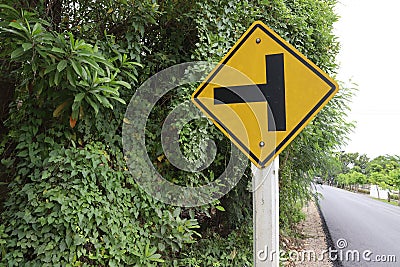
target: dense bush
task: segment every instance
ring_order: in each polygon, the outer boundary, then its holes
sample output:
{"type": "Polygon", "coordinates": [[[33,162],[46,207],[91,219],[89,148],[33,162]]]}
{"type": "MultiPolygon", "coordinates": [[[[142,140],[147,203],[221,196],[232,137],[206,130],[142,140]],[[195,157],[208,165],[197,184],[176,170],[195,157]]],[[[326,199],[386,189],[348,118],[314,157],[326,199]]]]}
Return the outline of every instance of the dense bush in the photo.
{"type": "MultiPolygon", "coordinates": [[[[128,171],[122,151],[121,126],[124,118],[125,106],[138,86],[153,74],[171,65],[191,60],[219,61],[250,24],[258,18],[266,23],[325,70],[333,74],[336,67],[334,58],[339,48],[332,33],[332,25],[336,18],[332,10],[335,0],[282,1],[174,1],[83,1],[40,1],[2,1],[14,7],[0,5],[0,45],[1,77],[11,82],[14,95],[1,137],[0,152],[2,156],[0,172],[2,181],[11,181],[8,185],[9,191],[1,214],[0,241],[3,263],[10,266],[96,265],[177,266],[250,266],[252,260],[251,201],[249,169],[236,188],[221,200],[202,207],[187,209],[173,207],[159,202],[147,195],[136,183],[128,171]]],[[[330,150],[342,142],[349,127],[344,120],[349,93],[344,87],[341,92],[288,148],[281,156],[280,188],[281,222],[283,233],[288,234],[302,217],[300,211],[302,203],[311,197],[308,188],[312,174],[322,168],[330,150]]],[[[219,150],[215,161],[211,167],[200,174],[189,174],[172,168],[163,158],[160,142],[160,127],[169,110],[190,96],[196,85],[189,85],[164,97],[155,108],[147,124],[147,145],[150,156],[161,173],[178,184],[201,184],[206,180],[212,180],[225,169],[225,157],[229,152],[229,143],[209,121],[199,120],[188,125],[181,135],[182,149],[185,155],[200,155],[201,151],[195,149],[199,139],[209,138],[217,141],[219,150]]]]}

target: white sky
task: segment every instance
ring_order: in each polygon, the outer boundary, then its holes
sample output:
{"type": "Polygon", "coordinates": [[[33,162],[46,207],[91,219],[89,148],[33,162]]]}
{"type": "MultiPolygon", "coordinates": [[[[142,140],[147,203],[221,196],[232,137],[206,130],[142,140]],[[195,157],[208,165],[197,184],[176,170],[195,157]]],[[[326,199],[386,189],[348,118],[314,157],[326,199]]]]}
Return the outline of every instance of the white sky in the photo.
{"type": "Polygon", "coordinates": [[[341,17],[335,26],[335,33],[339,38],[341,49],[338,59],[340,63],[339,79],[345,82],[351,80],[358,84],[358,92],[351,105],[350,119],[358,122],[355,131],[351,134],[349,144],[344,150],[348,152],[358,152],[367,154],[371,158],[385,154],[400,155],[400,18],[400,0],[339,0],[336,10],[341,17]]]}

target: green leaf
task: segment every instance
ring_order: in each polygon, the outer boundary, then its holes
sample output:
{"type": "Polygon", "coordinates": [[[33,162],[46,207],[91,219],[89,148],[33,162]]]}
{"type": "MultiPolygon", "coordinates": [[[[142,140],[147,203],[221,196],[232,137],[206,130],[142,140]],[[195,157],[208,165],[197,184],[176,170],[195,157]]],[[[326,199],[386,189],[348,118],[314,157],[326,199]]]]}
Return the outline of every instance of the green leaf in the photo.
{"type": "Polygon", "coordinates": [[[148,257],[154,255],[157,250],[157,248],[156,247],[152,247],[152,248],[148,250],[148,254],[147,255],[148,257]]]}
{"type": "Polygon", "coordinates": [[[111,95],[119,97],[117,96],[119,96],[119,92],[118,92],[117,88],[115,88],[107,86],[98,86],[97,88],[103,92],[103,93],[107,93],[111,95]]]}
{"type": "Polygon", "coordinates": [[[66,52],[60,48],[56,47],[54,47],[50,50],[53,52],[64,54],[66,54],[66,52]]]}
{"type": "Polygon", "coordinates": [[[180,216],[182,211],[180,207],[179,207],[175,208],[175,209],[172,215],[172,217],[173,215],[175,219],[176,218],[180,216]]]}
{"type": "Polygon", "coordinates": [[[161,260],[161,255],[159,254],[154,254],[150,256],[149,255],[148,259],[155,262],[159,262],[162,263],[166,261],[162,259],[161,260]]]}
{"type": "Polygon", "coordinates": [[[9,25],[10,26],[16,29],[21,30],[26,32],[27,31],[26,27],[25,27],[19,23],[17,22],[10,22],[9,25]]]}
{"type": "Polygon", "coordinates": [[[128,83],[124,81],[114,81],[111,83],[121,85],[129,89],[131,89],[131,85],[128,83]]]}
{"type": "Polygon", "coordinates": [[[57,66],[57,70],[60,72],[64,70],[67,65],[67,61],[66,60],[61,60],[58,64],[57,66]]]}
{"type": "Polygon", "coordinates": [[[91,77],[91,73],[87,68],[86,66],[83,66],[82,71],[82,75],[81,77],[85,80],[89,80],[90,82],[91,77]]]}
{"type": "MultiPolygon", "coordinates": [[[[36,45],[36,51],[41,57],[46,58],[48,57],[48,55],[47,51],[43,51],[46,49],[42,48],[44,47],[40,45],[36,45]]],[[[46,61],[48,62],[47,58],[46,61]]]]}
{"type": "Polygon", "coordinates": [[[11,53],[11,59],[15,59],[18,58],[24,54],[24,49],[21,47],[20,47],[16,49],[11,53]]]}
{"type": "Polygon", "coordinates": [[[42,28],[41,24],[37,23],[36,23],[33,28],[32,33],[33,36],[39,34],[43,31],[42,28]]]}
{"type": "Polygon", "coordinates": [[[44,74],[47,74],[53,71],[57,68],[57,64],[54,64],[47,66],[44,72],[44,74]]]}
{"type": "Polygon", "coordinates": [[[146,257],[150,256],[152,254],[149,254],[150,243],[147,243],[145,249],[145,253],[144,253],[146,257]]]}
{"type": "Polygon", "coordinates": [[[107,77],[99,78],[97,78],[97,71],[96,74],[95,79],[94,79],[96,83],[110,83],[111,81],[111,79],[107,77]]]}
{"type": "Polygon", "coordinates": [[[98,94],[95,94],[95,96],[100,103],[105,107],[110,108],[112,109],[113,107],[107,98],[98,94]]]}
{"type": "Polygon", "coordinates": [[[24,43],[23,42],[22,47],[24,51],[30,50],[33,46],[32,43],[24,43]]]}
{"type": "Polygon", "coordinates": [[[78,102],[83,101],[81,100],[85,97],[85,93],[80,93],[76,95],[75,94],[74,102],[78,102]]]}
{"type": "Polygon", "coordinates": [[[165,245],[162,243],[158,243],[158,249],[162,252],[166,249],[165,245]]]}
{"type": "Polygon", "coordinates": [[[74,236],[74,240],[73,244],[76,246],[78,246],[84,243],[85,239],[77,235],[74,236]]]}
{"type": "Polygon", "coordinates": [[[216,209],[220,211],[225,211],[224,207],[220,206],[215,206],[216,209]]]}
{"type": "Polygon", "coordinates": [[[125,105],[126,105],[126,104],[125,100],[122,99],[118,97],[110,97],[113,99],[125,105]]]}
{"type": "MultiPolygon", "coordinates": [[[[90,85],[87,81],[83,80],[80,80],[78,84],[84,87],[90,87],[90,85]]],[[[98,90],[95,91],[98,92],[98,90]]],[[[93,90],[92,91],[93,93],[93,90]]]]}
{"type": "Polygon", "coordinates": [[[16,155],[19,157],[24,157],[28,156],[28,151],[26,150],[24,150],[20,152],[16,155]]]}
{"type": "Polygon", "coordinates": [[[77,50],[84,51],[88,51],[92,52],[92,46],[89,44],[84,42],[86,41],[83,40],[78,40],[75,42],[75,46],[74,49],[77,50]]]}
{"type": "Polygon", "coordinates": [[[23,39],[28,41],[30,39],[25,35],[24,35],[19,32],[12,29],[5,28],[1,28],[2,31],[5,31],[16,35],[22,38],[23,39]]]}
{"type": "Polygon", "coordinates": [[[20,16],[19,15],[19,12],[10,6],[9,5],[1,4],[0,4],[0,8],[3,9],[7,9],[13,12],[15,14],[12,14],[16,17],[20,16]]]}
{"type": "Polygon", "coordinates": [[[35,74],[38,68],[38,60],[33,60],[31,64],[32,70],[35,74]]]}
{"type": "Polygon", "coordinates": [[[60,253],[61,252],[62,252],[66,250],[67,246],[66,242],[62,240],[59,244],[60,253]]]}
{"type": "Polygon", "coordinates": [[[133,81],[137,82],[138,81],[136,76],[133,74],[129,72],[124,72],[124,74],[128,75],[133,81]]]}
{"type": "Polygon", "coordinates": [[[74,49],[73,50],[74,47],[74,37],[72,33],[70,32],[68,32],[70,42],[70,46],[73,51],[74,49]]]}
{"type": "Polygon", "coordinates": [[[97,63],[93,60],[89,58],[78,58],[79,61],[87,64],[91,66],[98,71],[102,70],[101,69],[97,63]]]}
{"type": "Polygon", "coordinates": [[[77,62],[71,59],[70,61],[73,68],[77,74],[81,77],[83,76],[82,73],[82,67],[78,64],[77,63],[77,62]]]}
{"type": "Polygon", "coordinates": [[[60,81],[60,72],[58,71],[56,71],[54,77],[54,83],[57,87],[59,85],[60,81]]]}
{"type": "Polygon", "coordinates": [[[88,95],[85,99],[95,111],[96,116],[97,115],[99,111],[98,105],[97,105],[88,95]]]}
{"type": "Polygon", "coordinates": [[[74,87],[76,87],[76,81],[74,76],[72,72],[72,70],[69,66],[67,69],[67,78],[70,84],[74,87]]]}

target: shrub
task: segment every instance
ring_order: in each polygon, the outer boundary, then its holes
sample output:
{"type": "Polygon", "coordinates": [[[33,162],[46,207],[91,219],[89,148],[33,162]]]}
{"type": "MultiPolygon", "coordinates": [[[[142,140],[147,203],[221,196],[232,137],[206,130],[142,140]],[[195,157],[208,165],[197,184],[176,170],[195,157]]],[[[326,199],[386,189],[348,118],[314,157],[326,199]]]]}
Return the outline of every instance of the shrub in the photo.
{"type": "MultiPolygon", "coordinates": [[[[122,150],[121,129],[125,111],[124,103],[130,99],[139,84],[158,71],[174,64],[190,60],[219,61],[249,25],[256,19],[261,19],[325,70],[333,73],[338,45],[331,31],[336,17],[332,10],[335,1],[288,1],[276,0],[259,2],[226,0],[193,2],[184,0],[155,2],[150,0],[140,1],[16,1],[4,0],[16,9],[2,4],[0,17],[1,77],[6,77],[13,87],[14,97],[5,125],[6,129],[0,144],[2,181],[11,181],[0,224],[0,247],[2,251],[2,263],[9,266],[73,266],[116,266],[150,266],[154,265],[175,266],[208,266],[251,265],[251,211],[250,174],[248,169],[239,185],[219,202],[192,209],[181,209],[158,202],[146,194],[136,183],[128,171],[122,150]]],[[[349,93],[340,94],[288,148],[282,155],[280,180],[281,225],[283,230],[289,232],[302,217],[300,212],[301,204],[311,197],[308,188],[312,173],[324,167],[324,159],[329,150],[342,142],[349,126],[344,119],[349,93]]],[[[219,151],[211,168],[195,175],[178,172],[163,159],[159,137],[160,127],[168,111],[190,96],[196,86],[190,85],[165,96],[156,108],[147,124],[146,144],[150,155],[163,175],[181,185],[198,185],[211,180],[224,170],[226,156],[229,152],[229,143],[209,121],[200,120],[185,126],[180,137],[183,154],[195,156],[203,154],[196,141],[206,138],[216,140],[219,151]]]]}

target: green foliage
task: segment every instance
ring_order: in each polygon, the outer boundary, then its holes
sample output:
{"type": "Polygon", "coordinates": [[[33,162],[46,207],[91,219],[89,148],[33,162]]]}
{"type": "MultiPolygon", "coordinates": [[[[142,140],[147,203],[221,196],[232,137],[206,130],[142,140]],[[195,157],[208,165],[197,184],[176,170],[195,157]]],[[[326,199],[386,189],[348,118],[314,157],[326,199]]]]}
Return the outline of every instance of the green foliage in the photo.
{"type": "Polygon", "coordinates": [[[184,243],[192,243],[199,234],[195,231],[199,226],[197,220],[189,218],[180,218],[181,210],[156,202],[138,187],[127,170],[122,151],[120,131],[124,110],[122,96],[130,96],[133,92],[119,90],[135,84],[138,64],[130,61],[113,36],[106,35],[104,40],[91,44],[81,39],[76,39],[72,33],[57,33],[46,29],[48,23],[35,19],[34,13],[24,13],[13,23],[2,23],[1,34],[16,46],[11,48],[7,59],[17,67],[15,73],[18,94],[6,123],[9,131],[4,142],[12,148],[11,152],[2,151],[2,165],[13,179],[2,217],[1,234],[2,262],[8,266],[25,265],[41,266],[88,265],[113,266],[153,266],[164,261],[161,257],[181,250],[184,243]],[[81,120],[73,129],[59,119],[70,115],[81,120]],[[25,45],[28,39],[32,46],[25,45]]]}
{"type": "Polygon", "coordinates": [[[337,180],[338,184],[343,185],[355,185],[366,184],[367,182],[367,177],[363,174],[355,170],[345,174],[343,173],[339,174],[337,178],[337,180]]]}
{"type": "Polygon", "coordinates": [[[119,88],[123,86],[130,89],[132,85],[120,79],[118,74],[121,70],[116,67],[114,61],[120,60],[119,64],[124,71],[133,71],[138,64],[128,61],[126,55],[120,55],[115,58],[106,58],[96,45],[87,44],[84,40],[75,39],[71,32],[59,34],[47,31],[44,26],[48,26],[47,22],[36,19],[32,19],[34,15],[22,12],[21,17],[17,17],[7,25],[0,27],[0,33],[16,45],[15,49],[11,53],[11,61],[19,64],[21,69],[18,86],[20,90],[26,89],[28,93],[43,101],[53,101],[59,104],[52,114],[57,118],[63,110],[69,108],[72,119],[76,121],[79,117],[83,118],[85,110],[91,107],[97,115],[100,106],[113,109],[112,101],[126,102],[119,97],[119,88]]]}
{"type": "Polygon", "coordinates": [[[398,189],[400,189],[400,168],[396,168],[398,169],[391,170],[389,173],[390,178],[394,186],[398,189]]]}
{"type": "MultiPolygon", "coordinates": [[[[335,57],[339,48],[336,39],[332,33],[333,25],[337,18],[332,9],[336,1],[267,1],[257,4],[246,2],[235,3],[231,1],[201,3],[205,17],[196,16],[199,26],[199,40],[193,58],[197,59],[218,61],[229,49],[238,38],[253,21],[259,19],[263,21],[297,48],[324,70],[333,74],[336,68],[335,57]]],[[[348,104],[355,89],[341,83],[341,89],[339,93],[305,130],[294,141],[281,155],[280,207],[282,228],[289,232],[301,218],[301,206],[313,197],[308,189],[313,175],[326,169],[326,164],[330,159],[331,150],[336,149],[346,141],[346,135],[354,125],[346,122],[346,114],[349,108],[348,104]]]]}
{"type": "Polygon", "coordinates": [[[252,238],[252,224],[246,223],[236,229],[236,231],[225,237],[213,232],[208,232],[207,235],[208,238],[199,240],[198,242],[187,247],[178,258],[173,260],[168,266],[185,266],[189,267],[212,266],[218,267],[229,266],[252,266],[253,251],[252,249],[253,245],[252,238]]]}
{"type": "MultiPolygon", "coordinates": [[[[250,174],[249,169],[236,188],[221,200],[207,206],[190,209],[181,209],[157,202],[140,189],[127,169],[122,151],[121,130],[125,107],[136,87],[156,72],[174,64],[191,60],[219,61],[254,20],[261,19],[328,73],[334,74],[336,68],[335,57],[339,47],[331,28],[337,18],[332,10],[336,0],[279,1],[194,1],[174,0],[158,1],[55,1],[32,1],[33,5],[25,1],[9,2],[14,8],[1,4],[0,25],[1,77],[11,79],[16,91],[6,123],[8,134],[1,140],[2,170],[12,181],[9,185],[10,191],[1,215],[0,240],[4,265],[69,266],[251,266],[252,248],[250,174]]],[[[351,125],[345,119],[353,89],[344,85],[335,98],[281,155],[280,188],[281,230],[283,234],[292,233],[295,224],[303,218],[301,206],[312,197],[309,187],[312,177],[326,169],[326,163],[331,162],[331,151],[343,143],[351,125]]],[[[163,121],[172,109],[190,97],[196,85],[186,85],[162,98],[152,112],[146,127],[148,154],[162,175],[177,184],[196,186],[212,181],[224,170],[230,151],[230,142],[206,119],[193,121],[183,127],[180,133],[181,150],[191,162],[204,163],[205,146],[198,146],[200,140],[213,139],[217,144],[218,152],[212,165],[203,172],[192,174],[173,168],[162,153],[159,137],[163,121]]],[[[186,70],[194,75],[200,70],[186,70]]]]}
{"type": "Polygon", "coordinates": [[[400,160],[398,156],[391,156],[387,155],[383,156],[379,156],[371,160],[365,155],[361,155],[358,153],[342,153],[337,153],[336,158],[340,163],[341,169],[336,174],[336,183],[341,186],[358,185],[370,183],[371,184],[378,185],[382,188],[391,189],[399,189],[399,182],[398,173],[400,169],[400,160]]]}
{"type": "Polygon", "coordinates": [[[379,156],[375,158],[368,163],[367,169],[370,183],[379,185],[384,188],[400,189],[397,174],[400,167],[400,158],[397,156],[391,156],[388,155],[384,156],[379,156]]]}
{"type": "MultiPolygon", "coordinates": [[[[15,151],[15,160],[8,158],[8,165],[14,165],[15,178],[10,186],[13,190],[5,204],[6,210],[2,213],[3,218],[7,218],[4,232],[7,243],[1,242],[4,253],[3,261],[9,266],[30,264],[41,266],[68,265],[105,265],[115,266],[124,265],[151,266],[155,262],[162,262],[161,253],[168,251],[178,251],[186,243],[194,242],[193,236],[198,234],[193,230],[199,227],[197,221],[190,219],[183,219],[179,217],[181,211],[157,202],[141,190],[127,171],[121,150],[111,142],[107,144],[94,140],[95,136],[83,138],[74,146],[72,135],[82,135],[79,126],[76,132],[61,125],[45,132],[38,131],[46,124],[40,119],[45,113],[36,110],[15,130],[9,135],[19,141],[15,151]],[[71,138],[70,145],[59,144],[65,137],[63,133],[71,138]]],[[[26,102],[21,110],[15,110],[14,117],[33,110],[26,102]]],[[[115,131],[110,124],[108,131],[115,131]]]]}
{"type": "Polygon", "coordinates": [[[6,245],[8,237],[8,236],[5,232],[5,227],[4,225],[0,225],[0,252],[1,258],[4,258],[6,254],[6,245]]]}
{"type": "Polygon", "coordinates": [[[353,89],[343,85],[338,93],[316,117],[283,152],[280,156],[280,222],[284,230],[289,233],[302,218],[301,207],[314,198],[308,187],[316,176],[321,176],[328,180],[338,171],[338,162],[334,157],[332,152],[338,149],[346,140],[346,136],[352,129],[353,125],[346,122],[347,105],[351,100],[353,89]]]}
{"type": "Polygon", "coordinates": [[[155,263],[160,262],[160,263],[165,261],[161,259],[161,255],[156,253],[158,247],[154,247],[150,248],[150,243],[147,243],[146,246],[141,246],[139,243],[139,250],[133,252],[133,254],[139,257],[139,263],[136,264],[139,266],[154,266],[155,263]]]}

